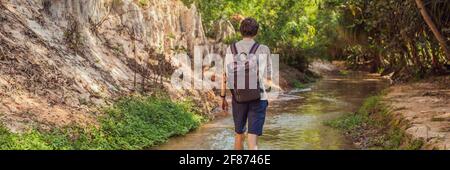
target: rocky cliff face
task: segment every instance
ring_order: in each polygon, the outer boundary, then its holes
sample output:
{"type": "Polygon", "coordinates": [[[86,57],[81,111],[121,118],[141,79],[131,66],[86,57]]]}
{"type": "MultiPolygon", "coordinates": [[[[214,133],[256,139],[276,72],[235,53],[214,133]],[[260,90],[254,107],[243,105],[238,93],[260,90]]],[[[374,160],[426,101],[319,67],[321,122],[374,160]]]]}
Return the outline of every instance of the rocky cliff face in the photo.
{"type": "MultiPolygon", "coordinates": [[[[95,123],[95,118],[98,113],[96,108],[107,104],[117,97],[127,95],[137,91],[148,93],[164,87],[170,91],[167,78],[173,68],[170,63],[171,57],[175,52],[192,52],[195,45],[203,45],[208,43],[203,30],[201,18],[195,6],[187,7],[181,2],[177,0],[150,0],[142,2],[126,0],[0,0],[0,106],[1,120],[12,130],[19,131],[32,125],[64,126],[72,123],[83,124],[95,123]]],[[[213,92],[188,91],[183,93],[172,92],[174,98],[182,98],[187,95],[193,96],[194,100],[205,101],[201,107],[206,111],[210,111],[213,107],[213,102],[214,96],[213,92]]]]}

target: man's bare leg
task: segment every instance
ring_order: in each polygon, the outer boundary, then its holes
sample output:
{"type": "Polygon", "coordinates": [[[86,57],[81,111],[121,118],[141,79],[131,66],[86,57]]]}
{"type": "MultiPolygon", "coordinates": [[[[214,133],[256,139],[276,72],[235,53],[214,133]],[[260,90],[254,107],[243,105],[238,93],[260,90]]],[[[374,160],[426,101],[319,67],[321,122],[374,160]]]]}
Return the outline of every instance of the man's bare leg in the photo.
{"type": "Polygon", "coordinates": [[[245,137],[244,134],[236,134],[235,137],[235,146],[234,144],[235,150],[241,150],[245,149],[243,147],[245,137]]]}
{"type": "Polygon", "coordinates": [[[258,136],[253,134],[248,134],[248,146],[249,150],[258,150],[258,136]]]}

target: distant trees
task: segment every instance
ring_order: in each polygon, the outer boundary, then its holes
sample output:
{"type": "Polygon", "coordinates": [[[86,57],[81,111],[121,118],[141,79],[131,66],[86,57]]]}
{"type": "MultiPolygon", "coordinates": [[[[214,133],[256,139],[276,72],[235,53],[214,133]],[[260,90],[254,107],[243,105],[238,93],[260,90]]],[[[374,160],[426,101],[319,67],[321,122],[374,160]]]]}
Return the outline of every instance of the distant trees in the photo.
{"type": "MultiPolygon", "coordinates": [[[[436,38],[441,46],[448,60],[450,60],[450,52],[447,46],[446,42],[446,38],[442,35],[440,30],[436,27],[436,25],[430,16],[422,0],[415,0],[417,4],[422,16],[427,24],[430,28],[436,38]]],[[[446,12],[450,12],[450,10],[446,12]]]]}
{"type": "Polygon", "coordinates": [[[322,57],[346,60],[351,65],[355,67],[365,67],[372,72],[395,73],[399,79],[406,79],[414,77],[422,77],[428,74],[438,74],[446,71],[444,67],[449,61],[450,13],[450,1],[446,0],[319,0],[312,1],[307,0],[185,0],[185,2],[195,3],[201,11],[205,27],[208,31],[216,21],[222,18],[231,20],[234,26],[238,28],[239,22],[234,21],[234,16],[255,17],[261,24],[261,32],[258,38],[260,42],[269,45],[275,53],[281,54],[281,61],[302,70],[306,68],[309,59],[313,57],[322,57]]]}
{"type": "MultiPolygon", "coordinates": [[[[302,70],[306,70],[311,57],[325,57],[329,54],[326,53],[327,47],[337,35],[334,29],[337,25],[337,16],[334,11],[322,10],[325,0],[317,0],[313,1],[307,0],[183,0],[188,4],[195,3],[202,13],[202,19],[209,35],[214,35],[211,31],[215,22],[223,18],[231,21],[236,29],[239,27],[239,18],[246,17],[251,17],[256,18],[259,22],[261,27],[261,31],[257,39],[261,43],[263,43],[271,47],[272,51],[281,55],[281,61],[302,70]]],[[[224,41],[228,43],[236,41],[239,36],[234,36],[224,41]]]]}
{"type": "MultiPolygon", "coordinates": [[[[342,32],[339,36],[339,41],[344,42],[343,52],[340,56],[351,63],[356,67],[369,64],[372,66],[372,71],[376,71],[386,73],[390,73],[394,72],[398,79],[406,79],[414,77],[422,77],[428,74],[433,74],[445,72],[444,65],[449,62],[449,56],[448,47],[450,31],[450,1],[444,0],[406,0],[402,1],[394,0],[381,0],[377,1],[361,0],[350,0],[348,1],[340,1],[341,9],[340,29],[342,32]]],[[[336,2],[340,0],[328,0],[336,2]]]]}

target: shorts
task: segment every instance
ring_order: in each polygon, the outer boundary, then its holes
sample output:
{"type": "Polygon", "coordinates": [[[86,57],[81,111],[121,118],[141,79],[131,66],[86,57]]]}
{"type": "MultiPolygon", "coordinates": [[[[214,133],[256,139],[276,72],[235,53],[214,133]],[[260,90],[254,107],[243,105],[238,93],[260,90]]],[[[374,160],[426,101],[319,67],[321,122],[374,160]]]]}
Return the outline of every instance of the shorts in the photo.
{"type": "Polygon", "coordinates": [[[246,124],[248,121],[248,133],[253,134],[259,136],[261,136],[263,132],[263,127],[265,120],[266,112],[268,105],[268,101],[266,100],[259,100],[246,103],[237,103],[233,98],[232,103],[232,109],[233,117],[235,128],[235,132],[238,134],[242,134],[246,132],[246,124]]]}

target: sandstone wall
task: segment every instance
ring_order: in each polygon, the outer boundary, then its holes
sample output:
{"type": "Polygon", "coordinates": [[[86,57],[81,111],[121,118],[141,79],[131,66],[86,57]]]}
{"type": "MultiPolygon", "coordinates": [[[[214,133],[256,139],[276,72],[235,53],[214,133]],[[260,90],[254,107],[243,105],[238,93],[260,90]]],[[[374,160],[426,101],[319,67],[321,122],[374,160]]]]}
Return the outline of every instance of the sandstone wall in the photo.
{"type": "MultiPolygon", "coordinates": [[[[202,25],[201,17],[195,6],[188,7],[178,0],[149,0],[147,4],[139,4],[138,1],[124,0],[0,0],[0,7],[0,114],[0,118],[12,130],[19,131],[33,124],[43,125],[47,127],[68,125],[72,123],[87,124],[94,123],[96,117],[99,113],[97,108],[109,104],[116,97],[130,94],[136,90],[142,89],[142,74],[149,78],[158,74],[162,75],[174,68],[160,69],[161,63],[170,61],[174,53],[183,52],[192,52],[195,45],[204,45],[208,44],[202,25]]],[[[171,90],[168,80],[164,79],[164,87],[170,90],[173,98],[182,98],[189,96],[200,102],[203,110],[207,113],[214,108],[214,94],[210,91],[187,91],[182,93],[171,90]]],[[[144,83],[147,89],[153,90],[152,84],[144,83]]]]}

